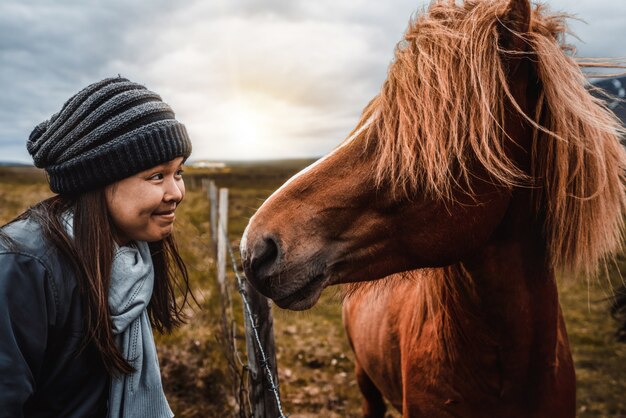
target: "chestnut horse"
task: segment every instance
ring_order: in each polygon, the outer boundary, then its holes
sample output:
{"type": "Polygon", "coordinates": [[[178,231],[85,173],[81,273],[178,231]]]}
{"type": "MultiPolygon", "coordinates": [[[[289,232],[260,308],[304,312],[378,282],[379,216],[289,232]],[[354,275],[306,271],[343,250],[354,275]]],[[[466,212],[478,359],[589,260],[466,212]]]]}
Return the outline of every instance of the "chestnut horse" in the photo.
{"type": "Polygon", "coordinates": [[[600,66],[600,62],[575,60],[573,51],[563,43],[565,16],[550,14],[542,5],[532,9],[528,0],[442,0],[433,2],[426,13],[413,19],[397,49],[381,92],[369,103],[352,135],[333,152],[289,180],[264,203],[250,221],[241,243],[243,264],[249,282],[281,307],[300,311],[313,306],[326,286],[348,282],[343,312],[345,328],[355,354],[357,381],[364,396],[363,413],[365,417],[384,417],[385,398],[407,417],[573,417],[575,413],[575,374],[555,281],[555,270],[593,274],[602,261],[620,249],[626,203],[624,176],[626,154],[619,142],[622,126],[601,100],[592,96],[580,66],[600,66]]]}

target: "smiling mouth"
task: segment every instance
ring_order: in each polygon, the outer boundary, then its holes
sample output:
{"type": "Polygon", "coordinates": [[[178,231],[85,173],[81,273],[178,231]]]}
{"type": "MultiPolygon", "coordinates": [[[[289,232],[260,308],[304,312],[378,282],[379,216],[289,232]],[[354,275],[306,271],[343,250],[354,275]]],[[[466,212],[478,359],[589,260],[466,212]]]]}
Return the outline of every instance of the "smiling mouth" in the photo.
{"type": "Polygon", "coordinates": [[[171,210],[173,211],[160,212],[156,212],[151,215],[157,217],[158,217],[162,219],[169,220],[174,220],[175,218],[175,211],[171,210]]]}

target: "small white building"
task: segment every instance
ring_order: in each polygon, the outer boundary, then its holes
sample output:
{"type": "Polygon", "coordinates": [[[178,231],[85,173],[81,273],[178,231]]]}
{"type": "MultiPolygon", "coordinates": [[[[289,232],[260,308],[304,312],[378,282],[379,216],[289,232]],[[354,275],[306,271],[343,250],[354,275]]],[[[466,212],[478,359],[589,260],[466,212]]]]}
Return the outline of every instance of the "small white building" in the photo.
{"type": "Polygon", "coordinates": [[[195,168],[201,168],[218,169],[222,169],[226,167],[226,163],[222,162],[199,161],[198,161],[193,161],[195,162],[187,163],[188,166],[195,168]]]}

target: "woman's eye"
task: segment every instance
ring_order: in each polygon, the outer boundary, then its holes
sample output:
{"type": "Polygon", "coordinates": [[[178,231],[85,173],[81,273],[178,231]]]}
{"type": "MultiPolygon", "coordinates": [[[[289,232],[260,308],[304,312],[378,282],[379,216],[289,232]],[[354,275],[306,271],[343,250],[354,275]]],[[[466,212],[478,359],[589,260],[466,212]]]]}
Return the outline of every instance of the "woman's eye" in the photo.
{"type": "Polygon", "coordinates": [[[149,176],[149,180],[162,180],[164,178],[162,173],[159,173],[155,174],[150,177],[149,176]]]}
{"type": "Polygon", "coordinates": [[[182,176],[184,172],[184,170],[180,169],[178,171],[177,169],[176,175],[178,176],[182,176]]]}

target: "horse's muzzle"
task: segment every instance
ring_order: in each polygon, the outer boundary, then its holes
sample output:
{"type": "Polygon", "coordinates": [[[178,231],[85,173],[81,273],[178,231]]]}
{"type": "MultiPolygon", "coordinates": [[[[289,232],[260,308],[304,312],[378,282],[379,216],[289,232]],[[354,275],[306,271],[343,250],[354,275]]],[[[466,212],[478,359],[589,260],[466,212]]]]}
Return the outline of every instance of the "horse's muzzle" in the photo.
{"type": "Polygon", "coordinates": [[[243,267],[247,278],[254,287],[267,297],[271,297],[270,284],[268,279],[276,269],[281,254],[279,241],[271,236],[266,236],[248,243],[248,240],[243,240],[241,251],[243,267]]]}

